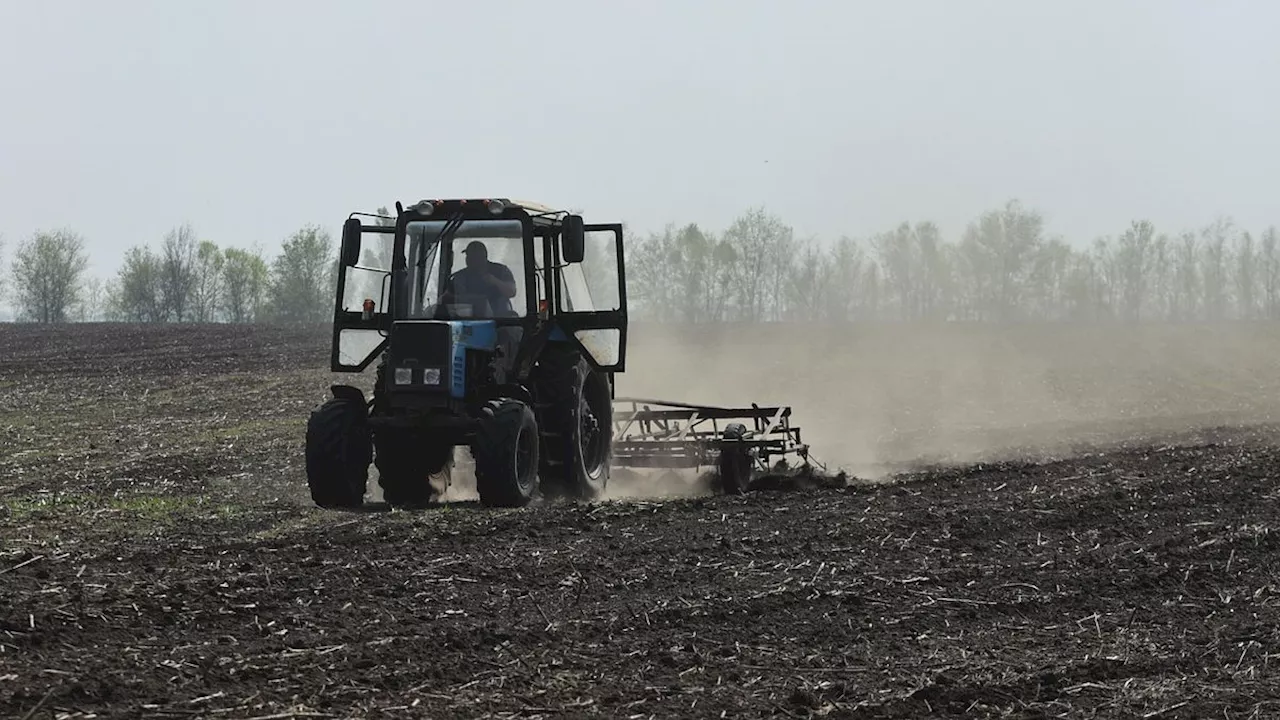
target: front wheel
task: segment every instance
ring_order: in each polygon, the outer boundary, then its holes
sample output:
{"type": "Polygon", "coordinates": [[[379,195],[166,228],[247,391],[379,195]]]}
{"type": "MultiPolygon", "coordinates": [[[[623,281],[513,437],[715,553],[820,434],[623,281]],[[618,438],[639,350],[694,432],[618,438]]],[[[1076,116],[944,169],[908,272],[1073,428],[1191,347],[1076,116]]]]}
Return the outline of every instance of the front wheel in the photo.
{"type": "Polygon", "coordinates": [[[372,443],[367,421],[367,409],[361,396],[343,394],[326,402],[311,414],[307,425],[305,452],[307,480],[313,502],[322,508],[353,508],[361,506],[367,486],[369,465],[372,459],[372,443]]]}
{"type": "Polygon", "coordinates": [[[538,489],[539,443],[538,426],[533,412],[525,403],[511,399],[490,400],[482,411],[478,428],[470,450],[474,459],[477,491],[482,505],[492,507],[521,507],[532,501],[538,489]]]}

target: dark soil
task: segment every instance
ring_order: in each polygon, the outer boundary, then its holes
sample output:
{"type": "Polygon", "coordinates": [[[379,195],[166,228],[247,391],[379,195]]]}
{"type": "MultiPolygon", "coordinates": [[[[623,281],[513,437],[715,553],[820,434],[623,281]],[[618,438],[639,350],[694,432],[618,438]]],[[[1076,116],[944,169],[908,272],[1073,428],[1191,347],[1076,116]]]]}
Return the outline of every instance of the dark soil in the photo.
{"type": "Polygon", "coordinates": [[[921,716],[1239,718],[1275,716],[1280,707],[1280,628],[1280,449],[1270,428],[1219,428],[1158,444],[1079,454],[1054,461],[930,469],[887,484],[773,483],[740,497],[543,505],[518,511],[489,511],[466,502],[418,512],[335,513],[311,507],[302,475],[301,438],[307,411],[325,397],[326,334],[234,328],[72,326],[53,330],[0,325],[0,717],[747,717],[916,718],[921,716]]]}

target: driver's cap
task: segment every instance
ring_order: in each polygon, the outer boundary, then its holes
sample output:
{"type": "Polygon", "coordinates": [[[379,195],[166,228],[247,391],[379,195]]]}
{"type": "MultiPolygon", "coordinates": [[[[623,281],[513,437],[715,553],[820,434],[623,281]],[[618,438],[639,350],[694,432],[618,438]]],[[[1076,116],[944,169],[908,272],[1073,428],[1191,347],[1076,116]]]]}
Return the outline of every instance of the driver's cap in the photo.
{"type": "Polygon", "coordinates": [[[466,246],[463,252],[465,254],[469,254],[475,252],[483,257],[487,257],[487,248],[484,243],[478,240],[474,240],[466,246]]]}

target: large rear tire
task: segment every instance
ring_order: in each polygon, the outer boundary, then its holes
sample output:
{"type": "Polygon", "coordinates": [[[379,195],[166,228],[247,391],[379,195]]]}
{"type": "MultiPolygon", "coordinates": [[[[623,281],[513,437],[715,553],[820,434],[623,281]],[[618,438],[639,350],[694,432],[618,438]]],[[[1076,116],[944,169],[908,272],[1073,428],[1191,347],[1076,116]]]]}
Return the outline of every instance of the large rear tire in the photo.
{"type": "Polygon", "coordinates": [[[488,402],[482,411],[479,425],[471,446],[471,452],[475,462],[476,488],[482,505],[490,507],[523,507],[533,500],[538,490],[539,442],[538,425],[533,411],[524,403],[511,399],[496,399],[488,402]]]}
{"type": "Polygon", "coordinates": [[[610,474],[613,432],[612,396],[607,375],[595,370],[576,348],[550,344],[540,358],[535,377],[535,386],[543,446],[541,470],[545,493],[585,500],[597,498],[605,492],[610,474]]]}
{"type": "Polygon", "coordinates": [[[356,394],[339,396],[326,402],[312,413],[307,424],[305,450],[307,480],[313,502],[322,508],[355,508],[361,506],[367,486],[369,465],[372,458],[372,444],[369,430],[367,408],[357,390],[356,394]]]}

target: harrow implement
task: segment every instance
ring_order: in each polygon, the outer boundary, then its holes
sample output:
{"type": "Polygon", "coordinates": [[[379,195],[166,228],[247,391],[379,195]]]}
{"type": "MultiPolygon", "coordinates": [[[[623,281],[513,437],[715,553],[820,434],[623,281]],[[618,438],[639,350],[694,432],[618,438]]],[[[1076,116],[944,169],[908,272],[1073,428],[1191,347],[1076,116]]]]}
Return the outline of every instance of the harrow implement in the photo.
{"type": "Polygon", "coordinates": [[[762,407],[754,403],[749,407],[723,407],[638,398],[614,398],[614,419],[613,466],[633,468],[692,469],[715,468],[718,489],[731,495],[744,492],[756,473],[765,473],[786,467],[787,456],[798,456],[802,468],[809,469],[814,462],[809,453],[809,446],[802,441],[800,428],[790,425],[792,410],[789,406],[762,407]]]}

